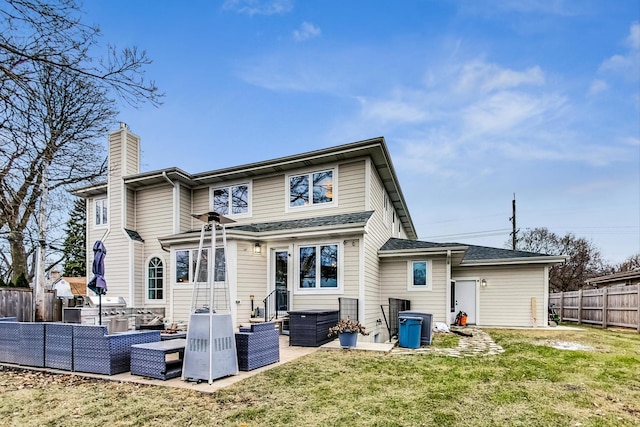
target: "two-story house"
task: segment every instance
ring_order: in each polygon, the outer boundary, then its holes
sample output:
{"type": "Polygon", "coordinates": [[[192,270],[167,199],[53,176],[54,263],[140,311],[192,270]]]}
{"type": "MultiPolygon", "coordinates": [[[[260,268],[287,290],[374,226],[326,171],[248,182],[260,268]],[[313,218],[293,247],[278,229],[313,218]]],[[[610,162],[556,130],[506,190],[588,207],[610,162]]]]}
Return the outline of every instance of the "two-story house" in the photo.
{"type": "Polygon", "coordinates": [[[339,298],[357,301],[358,318],[373,333],[367,338],[380,342],[388,339],[389,298],[411,301],[411,310],[431,313],[434,321],[450,323],[458,310],[466,310],[470,324],[506,326],[546,326],[549,267],[565,258],[531,253],[453,243],[448,244],[419,241],[384,139],[376,138],[265,161],[194,174],[175,168],[146,172],[140,172],[140,138],[123,125],[109,135],[109,170],[106,182],[75,189],[74,194],[87,199],[87,260],[90,271],[93,242],[101,239],[109,251],[104,264],[109,295],[124,297],[129,306],[162,306],[171,321],[188,321],[201,223],[192,215],[215,211],[235,221],[226,226],[226,252],[215,250],[226,268],[232,315],[237,325],[250,321],[252,307],[261,307],[263,299],[278,289],[282,295],[273,302],[279,310],[337,309],[339,298]]]}

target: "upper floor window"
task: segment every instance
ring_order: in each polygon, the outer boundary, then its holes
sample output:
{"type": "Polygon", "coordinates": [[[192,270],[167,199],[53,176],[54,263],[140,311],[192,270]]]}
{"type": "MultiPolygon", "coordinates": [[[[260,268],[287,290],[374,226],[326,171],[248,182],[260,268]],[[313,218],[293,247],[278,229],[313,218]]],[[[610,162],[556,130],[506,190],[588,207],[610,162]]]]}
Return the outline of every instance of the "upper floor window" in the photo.
{"type": "MultiPolygon", "coordinates": [[[[209,264],[209,249],[204,248],[202,252],[200,261],[199,272],[196,279],[196,272],[198,249],[175,250],[175,277],[176,283],[182,283],[187,284],[196,281],[199,283],[206,283],[208,280],[209,264]]],[[[225,278],[226,263],[224,249],[218,247],[215,252],[216,259],[215,261],[214,282],[223,282],[225,278]]]]}
{"type": "Polygon", "coordinates": [[[240,215],[249,214],[250,210],[250,186],[247,182],[242,184],[212,189],[213,210],[222,215],[240,215]]]}
{"type": "Polygon", "coordinates": [[[432,282],[431,261],[425,260],[418,261],[408,261],[408,281],[407,286],[408,290],[432,290],[432,282]]]}
{"type": "Polygon", "coordinates": [[[299,249],[299,288],[304,289],[324,289],[329,288],[334,289],[338,288],[338,245],[334,244],[324,245],[302,246],[299,249]]]}
{"type": "Polygon", "coordinates": [[[297,207],[319,205],[334,202],[334,170],[321,171],[289,176],[288,194],[289,198],[289,207],[293,208],[297,207]]]}
{"type": "Polygon", "coordinates": [[[148,264],[147,298],[149,300],[164,300],[164,268],[162,260],[157,257],[152,257],[148,264]]]}
{"type": "Polygon", "coordinates": [[[100,198],[95,200],[95,225],[107,225],[108,220],[107,198],[100,198]]]}

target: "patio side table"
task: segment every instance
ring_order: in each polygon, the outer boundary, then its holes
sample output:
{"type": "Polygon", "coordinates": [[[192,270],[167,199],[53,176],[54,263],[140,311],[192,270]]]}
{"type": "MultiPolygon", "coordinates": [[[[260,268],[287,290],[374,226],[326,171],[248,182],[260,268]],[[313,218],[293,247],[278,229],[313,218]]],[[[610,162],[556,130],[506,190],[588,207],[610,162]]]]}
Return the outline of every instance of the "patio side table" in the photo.
{"type": "Polygon", "coordinates": [[[140,344],[131,345],[131,374],[165,380],[181,376],[186,339],[174,339],[162,341],[140,344]],[[168,360],[166,355],[177,354],[179,358],[168,360]]]}

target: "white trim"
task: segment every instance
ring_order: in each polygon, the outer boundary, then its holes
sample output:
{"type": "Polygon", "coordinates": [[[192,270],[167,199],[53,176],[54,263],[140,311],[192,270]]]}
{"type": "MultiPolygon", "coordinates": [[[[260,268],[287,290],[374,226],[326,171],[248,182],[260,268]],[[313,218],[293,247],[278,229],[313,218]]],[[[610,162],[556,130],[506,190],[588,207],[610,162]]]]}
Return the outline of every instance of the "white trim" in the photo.
{"type": "MultiPolygon", "coordinates": [[[[303,295],[310,295],[314,294],[325,295],[340,295],[344,294],[344,246],[343,241],[329,240],[318,240],[318,241],[297,242],[293,246],[294,278],[293,285],[294,294],[303,295]],[[318,277],[316,277],[316,287],[312,288],[301,288],[299,283],[300,279],[300,260],[299,249],[302,247],[309,247],[326,246],[329,245],[336,245],[338,252],[337,278],[338,282],[338,286],[334,288],[323,288],[319,286],[318,277]]],[[[316,257],[319,261],[319,256],[316,257]]],[[[318,263],[316,268],[319,268],[318,263]]]]}
{"type": "Polygon", "coordinates": [[[172,190],[173,192],[173,207],[172,212],[173,216],[172,220],[173,229],[173,233],[176,234],[180,232],[180,205],[181,199],[180,195],[181,191],[181,184],[178,182],[174,183],[172,190]]]}
{"type": "MultiPolygon", "coordinates": [[[[109,227],[111,214],[110,211],[110,206],[109,199],[108,195],[97,197],[93,197],[92,200],[93,212],[92,210],[93,215],[91,215],[92,219],[91,223],[93,226],[92,228],[97,230],[102,229],[106,229],[109,227]],[[106,204],[107,212],[107,218],[106,222],[102,222],[99,224],[96,223],[97,209],[97,205],[101,200],[102,204],[106,204]]],[[[100,218],[102,218],[102,210],[100,213],[100,218]]],[[[105,208],[102,205],[101,210],[105,208]]]]}
{"type": "Polygon", "coordinates": [[[358,277],[359,313],[358,320],[362,323],[366,322],[366,312],[365,273],[365,246],[364,242],[366,238],[366,235],[361,238],[357,239],[359,247],[359,272],[358,277]]]}
{"type": "MultiPolygon", "coordinates": [[[[460,277],[456,277],[451,280],[456,282],[461,281],[475,281],[475,325],[481,326],[480,320],[481,316],[480,309],[480,284],[481,278],[478,276],[465,277],[464,276],[460,277]]],[[[455,317],[455,309],[453,314],[455,317]]]]}
{"type": "Polygon", "coordinates": [[[143,299],[145,304],[166,304],[167,287],[168,283],[167,268],[167,263],[163,255],[157,253],[153,253],[147,257],[144,263],[144,279],[143,290],[144,294],[143,299]],[[158,258],[162,262],[163,278],[162,288],[163,292],[163,299],[148,299],[149,283],[149,262],[154,258],[158,258]]]}
{"type": "Polygon", "coordinates": [[[209,187],[209,206],[212,211],[215,211],[214,202],[214,190],[226,189],[229,193],[229,201],[228,212],[224,214],[226,216],[230,218],[248,218],[252,217],[252,206],[253,184],[253,180],[241,180],[237,181],[224,182],[225,185],[213,185],[209,187]],[[233,205],[231,193],[232,193],[232,187],[236,187],[246,185],[248,189],[247,212],[236,214],[232,213],[233,205]]]}
{"type": "Polygon", "coordinates": [[[365,197],[365,201],[364,201],[367,212],[368,211],[372,210],[371,203],[370,187],[371,185],[371,158],[367,157],[365,161],[365,178],[364,183],[365,187],[364,189],[365,197]]]}
{"type": "MultiPolygon", "coordinates": [[[[231,242],[227,241],[225,256],[225,272],[228,288],[229,306],[234,328],[236,328],[238,324],[237,317],[237,306],[236,302],[238,298],[237,287],[237,242],[233,241],[231,242]]],[[[216,247],[216,251],[221,248],[216,247]]]]}
{"type": "Polygon", "coordinates": [[[432,260],[422,259],[412,259],[407,261],[407,292],[420,292],[431,291],[433,290],[432,267],[432,260]],[[427,274],[425,286],[417,286],[413,285],[413,264],[417,262],[422,262],[426,263],[427,274]]]}
{"type": "MultiPolygon", "coordinates": [[[[285,212],[287,213],[321,209],[334,208],[338,207],[338,171],[339,167],[336,163],[332,165],[327,165],[326,167],[305,169],[295,171],[291,171],[284,176],[285,182],[285,212]],[[329,171],[332,171],[332,202],[313,204],[311,199],[309,205],[297,206],[290,206],[290,177],[304,175],[313,175],[311,174],[329,171]]],[[[309,190],[312,193],[313,186],[310,181],[309,190]]]]}

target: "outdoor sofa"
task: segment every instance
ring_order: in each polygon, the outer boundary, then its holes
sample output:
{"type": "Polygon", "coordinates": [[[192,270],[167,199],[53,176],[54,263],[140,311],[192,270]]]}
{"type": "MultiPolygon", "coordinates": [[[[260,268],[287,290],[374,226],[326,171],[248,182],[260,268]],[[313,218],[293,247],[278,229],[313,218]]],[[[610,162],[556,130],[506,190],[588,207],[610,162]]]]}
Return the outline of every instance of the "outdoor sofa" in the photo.
{"type": "Polygon", "coordinates": [[[275,322],[266,322],[253,324],[249,327],[241,327],[239,332],[235,334],[238,363],[239,370],[248,371],[270,364],[278,362],[280,357],[279,350],[279,332],[275,327],[275,322]]]}
{"type": "Polygon", "coordinates": [[[111,375],[129,371],[131,349],[131,345],[160,341],[160,331],[132,331],[108,334],[106,326],[85,325],[42,322],[21,322],[0,320],[0,363],[8,363],[26,366],[45,367],[71,371],[111,375]]]}

